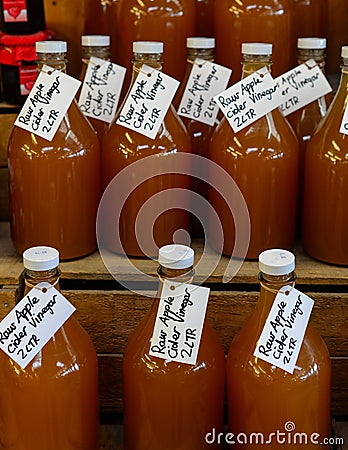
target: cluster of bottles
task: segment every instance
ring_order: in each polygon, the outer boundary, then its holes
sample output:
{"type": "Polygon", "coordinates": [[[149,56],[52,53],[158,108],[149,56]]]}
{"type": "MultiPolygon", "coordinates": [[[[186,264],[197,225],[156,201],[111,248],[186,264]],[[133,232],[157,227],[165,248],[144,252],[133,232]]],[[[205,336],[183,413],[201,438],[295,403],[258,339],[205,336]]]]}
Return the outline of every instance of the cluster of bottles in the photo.
{"type": "MultiPolygon", "coordinates": [[[[106,224],[109,230],[117,227],[122,253],[135,257],[156,255],[156,249],[172,241],[176,230],[184,229],[198,236],[202,232],[190,218],[190,189],[208,200],[219,217],[223,232],[222,253],[231,257],[235,244],[235,217],[216,188],[218,184],[213,175],[209,179],[209,186],[190,177],[191,170],[189,160],[183,165],[180,155],[199,155],[223,168],[235,182],[245,200],[250,217],[251,233],[246,258],[255,259],[266,248],[293,248],[297,230],[309,255],[325,262],[343,265],[348,264],[348,254],[345,236],[345,219],[348,214],[345,197],[347,191],[345,134],[339,130],[345,112],[346,96],[347,47],[342,48],[342,73],[340,85],[334,99],[328,93],[285,118],[278,107],[236,133],[224,116],[211,125],[179,116],[180,98],[196,60],[214,61],[215,38],[189,37],[187,41],[187,65],[186,74],[154,137],[149,137],[125,126],[120,117],[124,104],[138,94],[133,92],[144,66],[162,74],[163,42],[149,41],[133,41],[133,70],[129,90],[115,116],[109,124],[85,116],[74,99],[51,142],[15,125],[9,141],[10,207],[11,236],[16,249],[20,254],[27,248],[43,242],[58,248],[64,260],[82,257],[96,250],[96,220],[99,201],[115,176],[131,166],[137,167],[129,178],[133,181],[147,165],[135,166],[136,161],[148,161],[152,155],[150,175],[130,192],[123,206],[119,222],[106,224]],[[153,244],[146,251],[139,245],[136,224],[138,214],[144,204],[155,195],[159,214],[147,228],[153,227],[153,244]],[[166,197],[156,195],[165,191],[166,197]]],[[[273,44],[241,43],[242,79],[265,67],[271,72],[273,44]]],[[[46,64],[56,70],[66,71],[66,42],[45,41],[36,43],[38,68],[46,64]]],[[[311,59],[325,72],[326,38],[298,38],[298,62],[302,64],[311,59]]],[[[95,56],[110,61],[109,36],[82,36],[84,66],[81,78],[91,57],[95,56]]],[[[213,248],[218,238],[216,229],[208,225],[208,240],[213,248]]],[[[121,249],[111,242],[109,248],[117,252],[121,249]]]]}
{"type": "MultiPolygon", "coordinates": [[[[262,448],[266,444],[271,448],[299,448],[299,443],[309,448],[322,444],[330,437],[330,390],[331,370],[329,353],[324,342],[310,324],[305,327],[293,370],[285,370],[254,355],[262,331],[273,304],[278,303],[277,325],[265,343],[264,353],[273,352],[285,357],[291,354],[296,341],[287,334],[296,320],[296,312],[286,318],[288,291],[295,288],[295,255],[285,250],[273,249],[260,253],[259,260],[261,292],[254,311],[233,340],[226,360],[224,350],[217,333],[203,314],[201,323],[195,325],[201,330],[195,362],[182,362],[175,357],[169,358],[158,355],[171,347],[173,354],[190,350],[199,332],[191,327],[187,318],[190,307],[198,310],[203,299],[197,291],[201,288],[192,284],[194,276],[194,251],[189,247],[177,243],[159,248],[158,291],[151,308],[130,337],[125,349],[123,366],[124,450],[138,450],[148,448],[162,450],[222,448],[224,443],[234,443],[237,448],[262,448]],[[154,331],[160,306],[164,301],[167,315],[161,332],[158,349],[154,344],[154,331]],[[226,382],[229,434],[224,433],[224,403],[226,382]],[[184,324],[175,321],[176,306],[180,305],[184,324]],[[186,334],[185,343],[180,337],[184,329],[186,334]]],[[[98,373],[96,352],[88,336],[72,314],[23,368],[12,357],[0,351],[0,364],[3,374],[1,412],[3,418],[1,448],[35,449],[80,448],[91,450],[98,450],[98,373]]],[[[48,247],[33,247],[24,252],[23,300],[17,304],[17,316],[27,322],[27,334],[21,338],[24,342],[31,329],[30,322],[35,315],[33,308],[42,302],[41,293],[47,290],[51,299],[59,294],[58,250],[48,247]]],[[[10,330],[2,336],[6,344],[11,338],[10,330]]],[[[22,350],[23,342],[17,339],[17,354],[22,350]]],[[[50,305],[52,315],[57,307],[55,302],[50,305]]],[[[296,309],[304,310],[296,300],[296,309]]],[[[41,333],[37,324],[34,335],[41,333]]],[[[296,291],[296,299],[302,296],[296,291]]]]}
{"type": "Polygon", "coordinates": [[[26,99],[35,81],[36,76],[35,51],[35,43],[49,38],[49,33],[46,29],[45,13],[43,0],[0,0],[0,54],[1,76],[1,88],[2,100],[12,105],[22,105],[26,99]]]}

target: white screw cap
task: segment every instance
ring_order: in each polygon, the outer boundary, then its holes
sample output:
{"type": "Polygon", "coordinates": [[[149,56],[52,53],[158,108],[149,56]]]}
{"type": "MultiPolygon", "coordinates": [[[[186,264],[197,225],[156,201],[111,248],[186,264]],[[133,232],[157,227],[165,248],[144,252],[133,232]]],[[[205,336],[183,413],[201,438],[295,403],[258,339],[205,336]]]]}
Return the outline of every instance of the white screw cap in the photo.
{"type": "Polygon", "coordinates": [[[297,43],[298,50],[299,49],[325,49],[326,47],[326,38],[305,37],[303,38],[298,38],[297,43]]]}
{"type": "Polygon", "coordinates": [[[37,271],[44,271],[53,269],[59,266],[59,251],[54,248],[46,246],[35,246],[37,247],[32,247],[24,251],[23,256],[23,264],[25,268],[30,270],[37,271]]]}
{"type": "Polygon", "coordinates": [[[66,53],[67,51],[67,42],[65,41],[40,41],[36,42],[36,52],[39,53],[66,53]]]}
{"type": "Polygon", "coordinates": [[[171,269],[185,269],[193,266],[194,262],[194,250],[187,246],[180,244],[171,244],[164,246],[159,249],[158,261],[161,266],[171,269]]]}
{"type": "Polygon", "coordinates": [[[294,254],[289,251],[281,249],[270,249],[262,252],[259,256],[259,267],[260,271],[266,274],[275,276],[279,276],[289,274],[294,271],[295,267],[295,258],[294,254]]]}
{"type": "Polygon", "coordinates": [[[163,53],[164,46],[163,42],[151,41],[137,41],[133,42],[133,52],[136,53],[163,53]]]}
{"type": "Polygon", "coordinates": [[[210,49],[215,48],[215,38],[199,37],[187,37],[186,42],[187,48],[202,49],[210,49]]]}
{"type": "Polygon", "coordinates": [[[272,53],[272,44],[268,43],[242,43],[242,54],[259,55],[271,55],[272,53]]]}
{"type": "Polygon", "coordinates": [[[106,35],[82,35],[81,38],[81,45],[84,46],[109,46],[110,44],[110,36],[106,35]]]}

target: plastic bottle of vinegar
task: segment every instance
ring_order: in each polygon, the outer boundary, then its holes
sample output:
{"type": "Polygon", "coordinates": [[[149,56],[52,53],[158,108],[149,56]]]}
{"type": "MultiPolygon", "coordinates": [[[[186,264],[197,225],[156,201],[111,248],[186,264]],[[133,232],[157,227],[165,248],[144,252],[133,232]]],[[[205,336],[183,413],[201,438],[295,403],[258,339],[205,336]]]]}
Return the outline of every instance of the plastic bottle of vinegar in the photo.
{"type": "MultiPolygon", "coordinates": [[[[163,212],[157,219],[153,217],[153,236],[156,246],[150,251],[152,256],[156,255],[158,247],[173,241],[173,236],[176,230],[181,229],[189,230],[189,217],[188,206],[189,197],[182,190],[179,194],[178,189],[189,189],[190,183],[190,178],[174,171],[169,173],[165,167],[167,161],[175,170],[178,153],[191,152],[191,145],[190,138],[185,127],[171,104],[154,140],[150,138],[116,123],[119,112],[104,135],[102,143],[102,185],[104,190],[120,171],[133,163],[149,156],[157,156],[151,159],[152,168],[146,165],[147,170],[160,175],[150,177],[140,185],[133,189],[124,205],[118,226],[120,239],[125,253],[131,256],[144,256],[144,252],[139,244],[135,226],[138,213],[145,202],[166,189],[168,194],[166,201],[160,195],[156,203],[163,212]],[[174,203],[177,204],[178,194],[182,200],[179,205],[173,207],[174,203]]],[[[160,71],[162,66],[163,42],[141,41],[133,44],[134,53],[133,78],[131,85],[135,82],[138,74],[144,64],[160,71]]],[[[150,164],[148,158],[146,164],[150,164]]],[[[185,169],[189,170],[189,165],[185,169]]]]}
{"type": "MultiPolygon", "coordinates": [[[[289,115],[287,117],[298,139],[300,152],[299,163],[299,170],[298,199],[297,214],[298,234],[301,234],[302,223],[303,191],[304,161],[305,159],[306,147],[317,125],[325,115],[332,100],[331,93],[321,97],[289,115]]],[[[325,73],[325,58],[326,38],[304,37],[298,39],[298,64],[303,64],[310,59],[314,59],[323,72],[325,73]]]]}
{"type": "MultiPolygon", "coordinates": [[[[260,295],[254,311],[232,342],[228,355],[226,373],[227,381],[229,428],[235,437],[241,433],[248,439],[248,445],[235,445],[236,448],[263,449],[267,441],[267,447],[272,449],[317,448],[311,438],[321,443],[324,438],[330,438],[330,382],[331,378],[330,357],[325,343],[309,322],[293,373],[288,372],[253,355],[263,328],[277,293],[284,286],[294,286],[296,276],[294,272],[295,262],[294,255],[285,250],[273,249],[261,253],[259,257],[260,274],[259,278],[261,286],[260,295]],[[301,433],[303,441],[295,440],[295,433],[301,433]],[[259,433],[259,441],[255,441],[255,433],[259,433]]],[[[282,296],[283,302],[287,302],[285,292],[282,296]]],[[[329,449],[328,445],[322,447],[329,449]]],[[[279,344],[278,349],[283,348],[279,344]]]]}
{"type": "MultiPolygon", "coordinates": [[[[173,102],[174,107],[178,109],[179,105],[196,58],[207,61],[214,62],[214,52],[215,42],[214,38],[198,37],[189,37],[187,40],[187,64],[185,76],[178,90],[173,102]]],[[[216,125],[210,125],[196,120],[181,116],[181,118],[190,136],[193,154],[199,155],[208,158],[209,156],[209,146],[212,134],[216,125]]],[[[207,198],[208,188],[205,183],[196,179],[192,179],[192,189],[202,197],[207,198]]],[[[203,232],[198,221],[194,218],[191,219],[191,235],[196,237],[201,236],[203,232]]]]}
{"type": "Polygon", "coordinates": [[[348,194],[348,135],[339,131],[341,126],[348,99],[347,91],[348,83],[348,46],[343,46],[341,51],[342,61],[340,83],[336,94],[325,116],[320,122],[307,145],[305,159],[303,205],[303,222],[302,237],[304,250],[312,257],[325,262],[340,265],[348,265],[348,240],[346,230],[346,226],[348,218],[348,207],[346,199],[348,194]]]}
{"type": "MultiPolygon", "coordinates": [[[[293,245],[295,237],[296,207],[298,167],[298,144],[297,139],[290,125],[277,107],[245,128],[235,133],[225,117],[221,121],[212,135],[209,152],[210,159],[226,170],[236,183],[243,195],[249,211],[251,226],[251,233],[249,246],[246,257],[250,259],[256,259],[260,252],[268,248],[279,247],[290,249],[293,245]]],[[[209,187],[209,200],[219,216],[224,233],[223,254],[232,255],[235,241],[235,226],[233,217],[227,205],[217,191],[209,187]]],[[[260,43],[244,43],[242,47],[243,59],[243,78],[265,66],[270,68],[271,62],[272,45],[260,43]]],[[[214,247],[215,230],[211,229],[210,234],[211,243],[214,247]]],[[[210,181],[214,187],[214,180],[210,181]]]]}
{"type": "Polygon", "coordinates": [[[293,60],[291,49],[292,36],[291,31],[291,23],[292,19],[291,6],[288,0],[236,0],[220,0],[214,2],[214,25],[216,44],[216,62],[232,69],[231,83],[235,83],[239,80],[241,75],[240,58],[240,52],[241,44],[245,42],[269,42],[273,44],[274,65],[272,72],[275,77],[291,69],[291,64],[293,60]]]}
{"type": "Polygon", "coordinates": [[[196,0],[144,0],[140,2],[136,0],[119,0],[117,7],[117,28],[118,32],[117,41],[117,57],[116,62],[122,66],[128,68],[127,73],[131,74],[132,46],[133,41],[160,41],[164,42],[166,53],[163,68],[163,72],[181,81],[185,72],[186,38],[195,35],[196,17],[196,0]]]}
{"type": "Polygon", "coordinates": [[[205,437],[210,431],[221,432],[223,423],[224,384],[225,376],[225,360],[224,351],[216,333],[206,319],[204,323],[196,364],[181,363],[156,357],[149,354],[154,326],[163,286],[172,282],[181,283],[190,283],[194,275],[194,253],[191,248],[181,245],[167,245],[159,249],[159,266],[158,273],[160,278],[158,292],[150,310],[134,331],[127,344],[124,356],[123,372],[124,394],[124,450],[141,450],[145,449],[160,450],[199,450],[219,447],[206,442],[205,437]]]}
{"type": "MultiPolygon", "coordinates": [[[[100,196],[100,149],[98,139],[94,130],[82,113],[74,99],[51,142],[16,126],[14,128],[9,139],[8,152],[11,238],[16,249],[21,255],[26,248],[44,243],[58,249],[62,260],[77,258],[93,252],[96,248],[96,217],[100,196]]],[[[42,41],[37,43],[38,69],[46,64],[53,68],[64,72],[66,68],[66,42],[56,41],[42,41]]]]}
{"type": "MultiPolygon", "coordinates": [[[[106,35],[81,35],[82,57],[82,67],[79,79],[83,82],[86,73],[90,58],[93,56],[110,62],[110,36],[106,35]]],[[[106,122],[92,117],[88,117],[89,121],[95,130],[98,136],[100,141],[102,137],[109,124],[106,122]]]]}
{"type": "MultiPolygon", "coordinates": [[[[96,351],[90,338],[72,314],[24,369],[2,351],[0,353],[0,369],[2,374],[0,382],[0,392],[1,430],[0,449],[47,450],[82,448],[86,450],[99,450],[99,409],[98,386],[98,364],[96,351]]],[[[39,292],[39,289],[55,289],[59,291],[59,252],[53,248],[40,246],[28,249],[23,254],[24,269],[23,277],[25,286],[20,295],[28,296],[30,291],[39,292]],[[42,282],[49,283],[51,287],[39,287],[42,282]]],[[[31,294],[31,298],[41,297],[31,294]]]]}

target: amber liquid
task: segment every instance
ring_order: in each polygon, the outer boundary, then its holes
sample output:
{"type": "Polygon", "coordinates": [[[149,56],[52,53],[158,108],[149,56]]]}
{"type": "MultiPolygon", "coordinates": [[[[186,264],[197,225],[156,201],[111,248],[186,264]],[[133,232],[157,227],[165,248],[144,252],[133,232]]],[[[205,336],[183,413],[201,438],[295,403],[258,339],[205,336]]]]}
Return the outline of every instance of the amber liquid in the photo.
{"type": "Polygon", "coordinates": [[[195,0],[158,0],[154,1],[146,0],[139,2],[135,0],[119,0],[117,8],[117,57],[116,62],[122,66],[128,68],[124,85],[128,86],[131,72],[131,62],[133,57],[132,46],[133,41],[159,41],[164,42],[164,49],[165,55],[163,67],[163,72],[175,78],[180,81],[184,76],[186,64],[186,37],[195,36],[196,16],[196,4],[195,0]]]}
{"type": "MultiPolygon", "coordinates": [[[[293,375],[253,356],[257,342],[276,294],[262,289],[256,309],[231,344],[227,360],[227,380],[229,427],[236,437],[238,433],[245,433],[249,438],[252,433],[262,433],[266,441],[272,433],[285,433],[279,437],[286,440],[277,442],[276,434],[266,447],[274,449],[317,448],[310,441],[311,434],[318,433],[322,436],[318,440],[330,437],[330,383],[331,378],[330,359],[325,343],[312,327],[308,325],[293,375]],[[308,445],[291,445],[295,441],[288,442],[288,435],[292,440],[295,433],[306,433],[308,440],[308,445]],[[284,426],[289,421],[293,422],[296,427],[292,433],[288,433],[284,426]]],[[[245,448],[262,449],[266,445],[256,445],[255,440],[253,445],[235,445],[236,448],[245,448]]]]}
{"type": "Polygon", "coordinates": [[[332,100],[332,94],[327,95],[322,97],[287,116],[287,118],[291,125],[298,139],[299,147],[299,166],[298,189],[297,220],[297,235],[301,236],[302,222],[303,196],[304,168],[306,149],[307,145],[316,127],[325,115],[332,100]]]}
{"type": "Polygon", "coordinates": [[[214,14],[214,3],[219,0],[196,0],[197,17],[196,22],[196,36],[209,37],[214,37],[214,22],[213,18],[214,14]]]}
{"type": "Polygon", "coordinates": [[[348,265],[348,238],[347,234],[348,208],[347,200],[348,192],[348,155],[347,148],[348,136],[339,132],[346,103],[347,95],[348,77],[347,73],[343,73],[338,91],[326,115],[320,123],[308,144],[306,150],[304,184],[303,211],[303,224],[302,235],[304,248],[309,255],[324,262],[341,265],[348,265]]]}
{"type": "Polygon", "coordinates": [[[183,162],[176,157],[178,153],[191,152],[191,145],[189,136],[182,122],[171,105],[154,140],[116,123],[117,117],[104,134],[102,145],[102,185],[104,190],[117,174],[135,162],[150,156],[143,165],[131,172],[129,176],[129,185],[120,187],[123,191],[128,188],[130,194],[123,206],[119,223],[115,225],[115,233],[119,233],[120,239],[123,249],[115,246],[112,240],[104,245],[118,253],[124,253],[131,256],[156,256],[159,247],[168,244],[173,243],[175,230],[189,230],[189,193],[181,189],[190,189],[190,177],[183,173],[190,173],[190,164],[189,157],[183,162]],[[167,190],[164,196],[156,197],[155,204],[161,215],[151,211],[151,206],[147,206],[146,215],[149,222],[136,229],[136,220],[141,208],[147,200],[153,199],[156,194],[160,194],[167,190]],[[132,184],[140,175],[144,181],[140,184],[132,184]]]}
{"type": "Polygon", "coordinates": [[[81,257],[96,250],[96,215],[100,197],[100,152],[98,139],[92,127],[84,117],[74,101],[69,108],[56,134],[51,142],[15,126],[9,140],[9,173],[11,238],[16,249],[21,255],[27,248],[38,245],[48,245],[58,249],[62,260],[81,257]]]}
{"type": "Polygon", "coordinates": [[[216,44],[216,62],[232,69],[233,71],[230,81],[231,84],[240,80],[241,76],[240,53],[241,55],[241,44],[245,42],[264,42],[273,44],[273,59],[272,74],[275,77],[291,69],[291,64],[292,60],[291,53],[291,12],[290,5],[287,0],[245,0],[241,2],[238,0],[220,0],[214,2],[214,24],[216,44]]]}
{"type": "Polygon", "coordinates": [[[328,0],[291,0],[292,6],[292,31],[293,35],[291,52],[294,65],[296,64],[296,58],[297,38],[306,37],[328,37],[328,15],[329,11],[328,4],[328,0]]]}
{"type": "MultiPolygon", "coordinates": [[[[190,137],[191,143],[192,153],[209,159],[209,146],[212,135],[215,129],[215,125],[212,126],[183,116],[179,116],[183,122],[190,137]]],[[[192,64],[188,63],[187,69],[183,81],[180,86],[174,99],[173,103],[176,108],[178,108],[192,69],[192,64]]],[[[193,177],[191,183],[192,190],[205,199],[208,197],[208,185],[203,181],[193,177]]],[[[201,224],[198,218],[193,215],[191,216],[190,233],[192,237],[202,237],[204,234],[203,224],[201,224]]]]}
{"type": "MultiPolygon", "coordinates": [[[[213,134],[210,146],[210,159],[226,170],[236,183],[244,197],[250,215],[251,231],[250,242],[246,257],[250,259],[256,259],[263,250],[271,248],[284,248],[289,249],[293,246],[295,235],[298,162],[298,145],[297,140],[289,124],[277,108],[236,134],[224,117],[213,134]]],[[[222,225],[224,238],[223,253],[227,255],[232,255],[235,242],[235,225],[233,217],[227,204],[215,189],[209,186],[209,201],[218,214],[222,225]]],[[[216,240],[215,229],[211,229],[209,238],[213,247],[216,240]]],[[[213,187],[215,180],[211,180],[213,187]]],[[[238,215],[238,210],[233,212],[238,215]]],[[[231,191],[232,200],[234,195],[231,191]]],[[[234,255],[240,257],[244,255],[234,255]]]]}
{"type": "Polygon", "coordinates": [[[225,358],[222,346],[213,328],[206,321],[203,329],[197,363],[193,365],[167,361],[149,355],[150,343],[154,327],[159,301],[156,300],[148,314],[139,325],[129,340],[125,351],[123,369],[124,391],[124,450],[141,450],[150,448],[154,450],[200,450],[218,447],[205,442],[205,437],[214,427],[217,432],[222,431],[225,367],[225,358]]]}
{"type": "Polygon", "coordinates": [[[96,353],[90,338],[72,315],[27,366],[23,369],[4,353],[0,351],[0,364],[2,376],[0,383],[0,403],[2,430],[0,441],[0,449],[43,450],[71,450],[76,449],[99,450],[98,379],[98,365],[96,353]]]}

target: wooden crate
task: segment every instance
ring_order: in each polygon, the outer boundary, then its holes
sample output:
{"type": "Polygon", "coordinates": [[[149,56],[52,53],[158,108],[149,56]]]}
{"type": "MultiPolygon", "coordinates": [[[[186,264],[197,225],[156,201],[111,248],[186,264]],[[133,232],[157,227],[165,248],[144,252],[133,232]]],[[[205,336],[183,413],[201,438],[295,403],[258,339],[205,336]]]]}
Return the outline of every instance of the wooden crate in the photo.
{"type": "MultiPolygon", "coordinates": [[[[122,413],[122,383],[121,370],[124,347],[130,334],[149,308],[152,301],[151,297],[138,295],[123,288],[107,271],[98,252],[80,260],[62,263],[61,287],[67,298],[76,306],[78,319],[92,337],[99,356],[100,378],[100,407],[103,414],[122,413]]],[[[311,320],[326,342],[331,355],[333,372],[332,387],[332,416],[348,416],[348,387],[347,383],[348,363],[348,268],[330,266],[314,261],[304,254],[300,246],[295,249],[297,258],[296,271],[298,276],[297,287],[316,301],[311,320]]],[[[236,276],[227,284],[222,283],[222,277],[226,269],[228,259],[223,257],[214,272],[207,278],[205,285],[212,287],[208,310],[208,318],[217,331],[227,353],[231,341],[255,306],[258,296],[258,271],[257,262],[244,262],[236,276]]],[[[8,223],[1,223],[0,229],[0,315],[4,316],[14,304],[18,278],[22,270],[22,260],[15,252],[10,241],[8,223]]],[[[149,285],[149,289],[155,289],[157,283],[156,273],[157,263],[150,260],[135,260],[134,264],[145,273],[152,275],[154,282],[149,285]]],[[[129,278],[126,259],[115,255],[115,266],[117,270],[117,278],[121,283],[129,278]]],[[[197,259],[202,254],[202,247],[195,244],[197,259]]]]}

